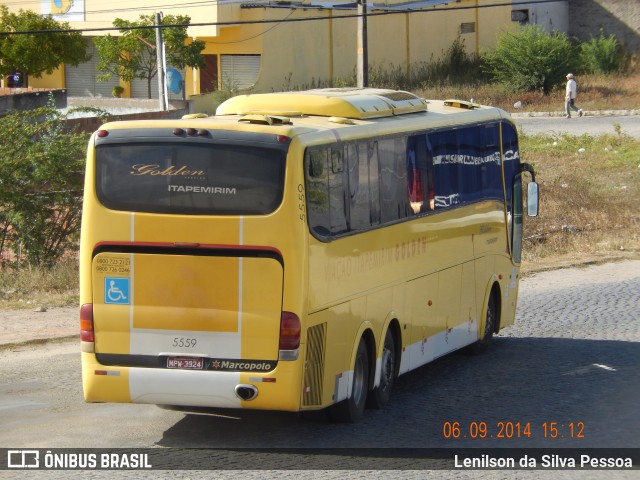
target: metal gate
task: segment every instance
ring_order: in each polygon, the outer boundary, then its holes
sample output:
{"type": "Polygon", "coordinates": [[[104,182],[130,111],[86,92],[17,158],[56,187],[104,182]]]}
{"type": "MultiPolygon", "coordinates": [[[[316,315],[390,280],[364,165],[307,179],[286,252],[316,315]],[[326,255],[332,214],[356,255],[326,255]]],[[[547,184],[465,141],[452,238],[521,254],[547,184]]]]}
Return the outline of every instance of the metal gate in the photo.
{"type": "Polygon", "coordinates": [[[107,97],[111,97],[113,87],[119,85],[119,81],[118,77],[112,77],[108,82],[98,82],[96,78],[99,73],[96,68],[98,61],[98,53],[91,37],[86,39],[87,47],[87,53],[91,56],[90,60],[75,67],[70,65],[65,65],[65,84],[68,96],[78,96],[85,97],[90,96],[107,97]]]}

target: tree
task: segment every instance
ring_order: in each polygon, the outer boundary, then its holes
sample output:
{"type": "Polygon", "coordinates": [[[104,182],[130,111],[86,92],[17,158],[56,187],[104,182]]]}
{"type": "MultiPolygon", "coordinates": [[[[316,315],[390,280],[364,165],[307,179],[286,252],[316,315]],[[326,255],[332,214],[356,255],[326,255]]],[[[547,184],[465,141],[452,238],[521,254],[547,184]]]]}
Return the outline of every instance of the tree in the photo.
{"type": "Polygon", "coordinates": [[[61,64],[69,64],[75,66],[90,59],[86,51],[86,45],[80,32],[71,31],[68,23],[59,23],[50,16],[43,16],[32,11],[25,11],[21,10],[17,13],[10,13],[7,7],[3,5],[0,8],[0,74],[4,76],[12,73],[18,68],[23,74],[39,78],[45,73],[50,74],[61,64]],[[35,32],[27,34],[21,34],[17,32],[35,32]]]}
{"type": "Polygon", "coordinates": [[[539,26],[523,26],[514,31],[505,32],[499,35],[495,49],[482,55],[485,70],[499,82],[517,91],[531,91],[540,90],[547,94],[554,86],[563,81],[567,73],[576,66],[571,62],[574,57],[573,48],[566,34],[558,32],[549,34],[539,26]]]}
{"type": "MultiPolygon", "coordinates": [[[[141,15],[139,21],[132,22],[118,18],[113,21],[113,25],[119,29],[121,36],[108,35],[94,38],[99,58],[97,70],[105,73],[98,76],[98,81],[106,81],[115,75],[125,81],[130,81],[136,78],[147,80],[148,88],[148,98],[151,98],[152,81],[157,74],[156,37],[156,28],[134,28],[138,27],[151,27],[155,24],[154,15],[141,15]]],[[[163,27],[163,34],[167,63],[182,70],[185,66],[200,68],[205,66],[204,58],[201,53],[205,46],[205,41],[193,41],[188,43],[187,27],[190,22],[190,17],[178,15],[177,16],[167,15],[162,20],[162,25],[180,25],[175,27],[163,27]]]]}
{"type": "Polygon", "coordinates": [[[68,133],[64,132],[66,116],[56,110],[52,95],[46,107],[26,111],[13,111],[0,118],[0,144],[4,146],[0,151],[0,248],[9,247],[20,256],[25,256],[30,265],[52,266],[63,253],[74,245],[74,235],[79,231],[82,199],[83,171],[88,135],[84,133],[68,133]]]}

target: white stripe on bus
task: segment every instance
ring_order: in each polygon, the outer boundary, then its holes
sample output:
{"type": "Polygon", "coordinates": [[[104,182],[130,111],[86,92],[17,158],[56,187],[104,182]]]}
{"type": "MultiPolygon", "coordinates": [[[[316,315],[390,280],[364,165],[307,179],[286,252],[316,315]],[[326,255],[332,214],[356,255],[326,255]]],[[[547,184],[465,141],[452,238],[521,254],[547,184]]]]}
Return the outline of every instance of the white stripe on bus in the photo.
{"type": "Polygon", "coordinates": [[[402,374],[426,364],[438,358],[463,347],[471,344],[478,340],[478,324],[477,319],[473,319],[456,326],[450,329],[447,329],[433,336],[414,343],[406,347],[402,355],[399,373],[402,374]]]}
{"type": "Polygon", "coordinates": [[[240,382],[240,372],[223,372],[130,368],[129,373],[130,396],[132,402],[167,405],[182,405],[207,407],[212,406],[224,408],[241,408],[241,401],[235,394],[235,388],[240,382]]]}
{"type": "MultiPolygon", "coordinates": [[[[238,260],[238,314],[236,335],[238,336],[238,340],[240,340],[242,333],[242,321],[243,299],[243,257],[239,255],[238,260]]],[[[239,222],[239,244],[241,247],[244,243],[243,237],[244,233],[243,229],[244,225],[244,217],[240,215],[239,222]]],[[[239,342],[238,349],[235,356],[229,358],[242,358],[241,346],[241,342],[239,342]]]]}

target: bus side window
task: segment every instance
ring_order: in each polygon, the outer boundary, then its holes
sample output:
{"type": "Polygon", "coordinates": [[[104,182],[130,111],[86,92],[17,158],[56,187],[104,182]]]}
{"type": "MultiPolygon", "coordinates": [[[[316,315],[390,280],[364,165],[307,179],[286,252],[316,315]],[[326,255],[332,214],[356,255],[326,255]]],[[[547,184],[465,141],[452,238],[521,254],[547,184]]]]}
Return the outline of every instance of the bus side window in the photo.
{"type": "Polygon", "coordinates": [[[307,150],[305,159],[306,165],[305,169],[309,226],[313,232],[322,237],[329,237],[347,232],[348,204],[345,193],[348,185],[346,178],[347,170],[344,160],[344,153],[341,146],[331,148],[317,148],[307,150]]]}
{"type": "Polygon", "coordinates": [[[349,212],[347,170],[345,169],[344,156],[344,150],[342,146],[337,146],[330,149],[330,160],[331,168],[328,176],[329,184],[329,203],[330,231],[331,235],[345,233],[349,230],[347,221],[349,212]]]}
{"type": "Polygon", "coordinates": [[[407,183],[411,208],[414,214],[430,211],[434,209],[434,196],[432,166],[432,159],[426,143],[427,139],[425,134],[410,137],[408,140],[407,151],[407,183]]]}
{"type": "Polygon", "coordinates": [[[485,154],[485,158],[482,163],[481,174],[481,180],[482,194],[483,198],[503,199],[503,189],[501,169],[501,164],[499,140],[499,129],[497,123],[485,125],[484,130],[484,134],[486,147],[485,154]]]}
{"type": "Polygon", "coordinates": [[[312,231],[321,236],[326,237],[330,235],[330,221],[328,167],[328,149],[324,148],[321,149],[307,150],[306,157],[306,166],[305,171],[307,211],[309,225],[312,231]]]}
{"type": "Polygon", "coordinates": [[[381,217],[380,204],[381,200],[380,195],[380,181],[379,172],[378,149],[377,141],[372,140],[366,144],[368,160],[370,199],[370,222],[372,226],[381,224],[381,217]]]}
{"type": "MultiPolygon", "coordinates": [[[[349,183],[348,188],[349,193],[348,198],[349,204],[348,213],[349,231],[351,232],[367,230],[378,223],[375,219],[376,214],[373,205],[378,199],[373,196],[374,182],[377,182],[377,175],[372,178],[371,174],[372,166],[372,158],[370,154],[372,150],[369,146],[369,142],[360,142],[356,144],[350,144],[347,148],[348,157],[347,161],[348,169],[348,179],[349,183]]],[[[373,165],[377,172],[377,163],[373,165]]]]}
{"type": "Polygon", "coordinates": [[[378,160],[380,195],[380,222],[385,223],[392,222],[409,216],[410,209],[407,192],[406,137],[401,137],[380,139],[378,143],[378,160]]]}
{"type": "Polygon", "coordinates": [[[428,203],[428,210],[433,211],[435,208],[435,195],[434,176],[433,155],[433,151],[429,139],[430,138],[425,134],[425,163],[426,180],[428,203]]]}
{"type": "Polygon", "coordinates": [[[428,157],[433,160],[433,167],[435,182],[435,207],[440,208],[453,207],[458,205],[490,199],[501,200],[503,193],[497,124],[479,124],[457,129],[436,131],[428,135],[428,151],[434,153],[428,157]]]}
{"type": "Polygon", "coordinates": [[[458,166],[458,136],[456,130],[445,130],[429,133],[428,138],[433,158],[433,164],[435,195],[435,209],[451,207],[461,203],[459,171],[458,166]]]}
{"type": "Polygon", "coordinates": [[[345,163],[343,147],[337,145],[332,148],[319,148],[307,150],[305,159],[306,163],[305,171],[309,222],[310,229],[321,237],[329,237],[348,232],[348,211],[349,207],[348,196],[348,169],[345,163]]]}

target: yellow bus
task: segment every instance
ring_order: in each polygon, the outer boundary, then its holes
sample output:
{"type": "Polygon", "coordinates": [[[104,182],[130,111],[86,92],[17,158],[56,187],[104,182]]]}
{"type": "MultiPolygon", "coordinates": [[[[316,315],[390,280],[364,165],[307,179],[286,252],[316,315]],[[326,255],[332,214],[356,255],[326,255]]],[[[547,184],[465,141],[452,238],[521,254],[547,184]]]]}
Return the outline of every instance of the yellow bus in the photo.
{"type": "Polygon", "coordinates": [[[194,115],[178,120],[123,121],[105,124],[90,139],[87,159],[80,255],[80,312],[83,386],[85,401],[149,403],[184,408],[203,407],[295,411],[327,409],[337,421],[358,421],[366,406],[379,409],[387,403],[397,377],[461,347],[483,352],[498,329],[514,323],[521,255],[524,171],[530,174],[527,202],[529,214],[537,213],[538,194],[532,167],[520,161],[516,130],[505,111],[462,101],[427,101],[410,93],[380,89],[324,89],[307,91],[239,96],[222,103],[214,116],[194,115]]]}

